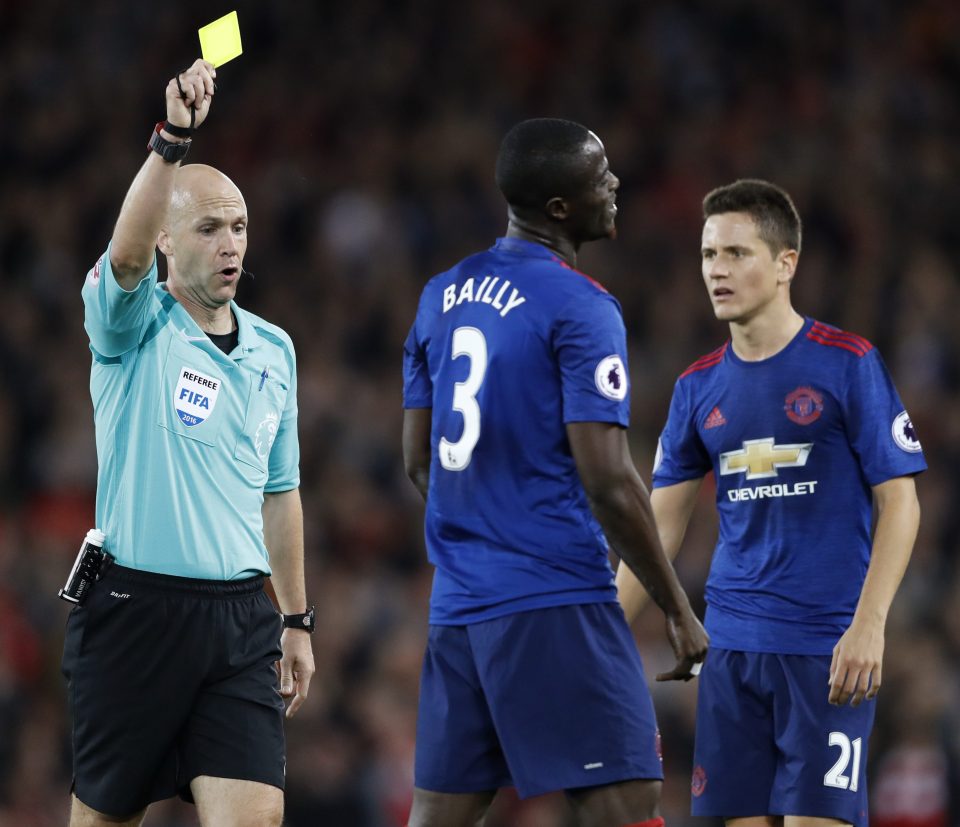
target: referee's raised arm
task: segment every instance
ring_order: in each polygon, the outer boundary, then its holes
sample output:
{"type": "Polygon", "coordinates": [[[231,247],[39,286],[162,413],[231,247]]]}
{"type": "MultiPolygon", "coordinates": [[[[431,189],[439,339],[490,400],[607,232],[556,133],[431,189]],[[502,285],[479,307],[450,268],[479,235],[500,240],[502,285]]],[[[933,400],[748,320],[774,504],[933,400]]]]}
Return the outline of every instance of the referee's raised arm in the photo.
{"type": "Polygon", "coordinates": [[[148,272],[154,259],[157,238],[169,207],[181,161],[189,148],[192,131],[201,125],[208,114],[214,91],[215,68],[208,62],[198,58],[191,67],[169,80],[166,89],[166,121],[155,129],[148,145],[151,151],[133,181],[126,195],[113,234],[110,250],[110,263],[118,284],[125,290],[132,290],[148,272]]]}

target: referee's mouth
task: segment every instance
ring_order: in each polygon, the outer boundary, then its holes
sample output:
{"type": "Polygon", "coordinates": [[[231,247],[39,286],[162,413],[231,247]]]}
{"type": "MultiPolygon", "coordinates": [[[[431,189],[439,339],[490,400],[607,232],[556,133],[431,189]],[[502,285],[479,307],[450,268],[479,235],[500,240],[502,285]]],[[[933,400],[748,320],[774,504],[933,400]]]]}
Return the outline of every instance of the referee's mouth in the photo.
{"type": "Polygon", "coordinates": [[[234,281],[239,276],[240,268],[236,266],[231,266],[222,269],[219,273],[226,281],[234,281]]]}

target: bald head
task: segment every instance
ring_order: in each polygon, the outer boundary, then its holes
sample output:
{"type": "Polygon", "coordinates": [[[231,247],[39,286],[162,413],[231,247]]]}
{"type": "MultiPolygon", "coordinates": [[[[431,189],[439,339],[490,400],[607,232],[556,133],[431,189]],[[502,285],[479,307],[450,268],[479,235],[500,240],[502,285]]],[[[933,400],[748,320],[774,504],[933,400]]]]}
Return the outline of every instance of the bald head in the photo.
{"type": "Polygon", "coordinates": [[[167,215],[166,228],[187,221],[191,221],[207,213],[220,213],[226,208],[237,209],[246,214],[245,202],[239,189],[229,177],[213,167],[203,164],[191,164],[182,167],[178,172],[176,182],[167,215]]]}
{"type": "Polygon", "coordinates": [[[242,194],[234,183],[223,173],[212,167],[193,163],[178,170],[164,223],[158,235],[157,245],[167,259],[168,288],[178,300],[199,308],[216,311],[227,304],[234,296],[247,245],[247,210],[242,194]]]}

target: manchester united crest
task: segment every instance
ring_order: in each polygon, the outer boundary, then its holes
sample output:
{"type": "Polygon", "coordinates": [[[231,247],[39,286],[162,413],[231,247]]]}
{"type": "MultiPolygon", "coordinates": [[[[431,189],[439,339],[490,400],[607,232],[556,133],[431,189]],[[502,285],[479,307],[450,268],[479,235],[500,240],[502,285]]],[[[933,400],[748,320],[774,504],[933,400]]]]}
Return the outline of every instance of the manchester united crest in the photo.
{"type": "Polygon", "coordinates": [[[820,417],[823,410],[823,398],[821,393],[808,386],[800,386],[787,395],[785,399],[784,410],[788,418],[793,422],[800,425],[809,425],[820,417]]]}

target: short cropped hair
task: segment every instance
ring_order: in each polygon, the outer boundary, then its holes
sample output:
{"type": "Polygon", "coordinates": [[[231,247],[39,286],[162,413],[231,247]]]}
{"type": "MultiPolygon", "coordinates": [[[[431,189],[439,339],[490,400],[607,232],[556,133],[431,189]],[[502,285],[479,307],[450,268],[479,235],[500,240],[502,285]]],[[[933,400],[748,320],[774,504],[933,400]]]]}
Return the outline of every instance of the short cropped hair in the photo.
{"type": "Polygon", "coordinates": [[[757,225],[758,235],[767,245],[774,256],[786,249],[800,252],[802,239],[802,223],[798,212],[789,194],[781,188],[769,182],[758,179],[741,179],[731,184],[714,189],[703,199],[703,213],[704,219],[717,214],[736,212],[748,214],[757,225]]]}
{"type": "Polygon", "coordinates": [[[562,119],[539,118],[522,121],[509,130],[501,144],[496,163],[496,182],[508,204],[525,208],[542,208],[551,198],[573,195],[585,184],[583,158],[583,148],[591,137],[590,130],[578,123],[562,119]]]}

